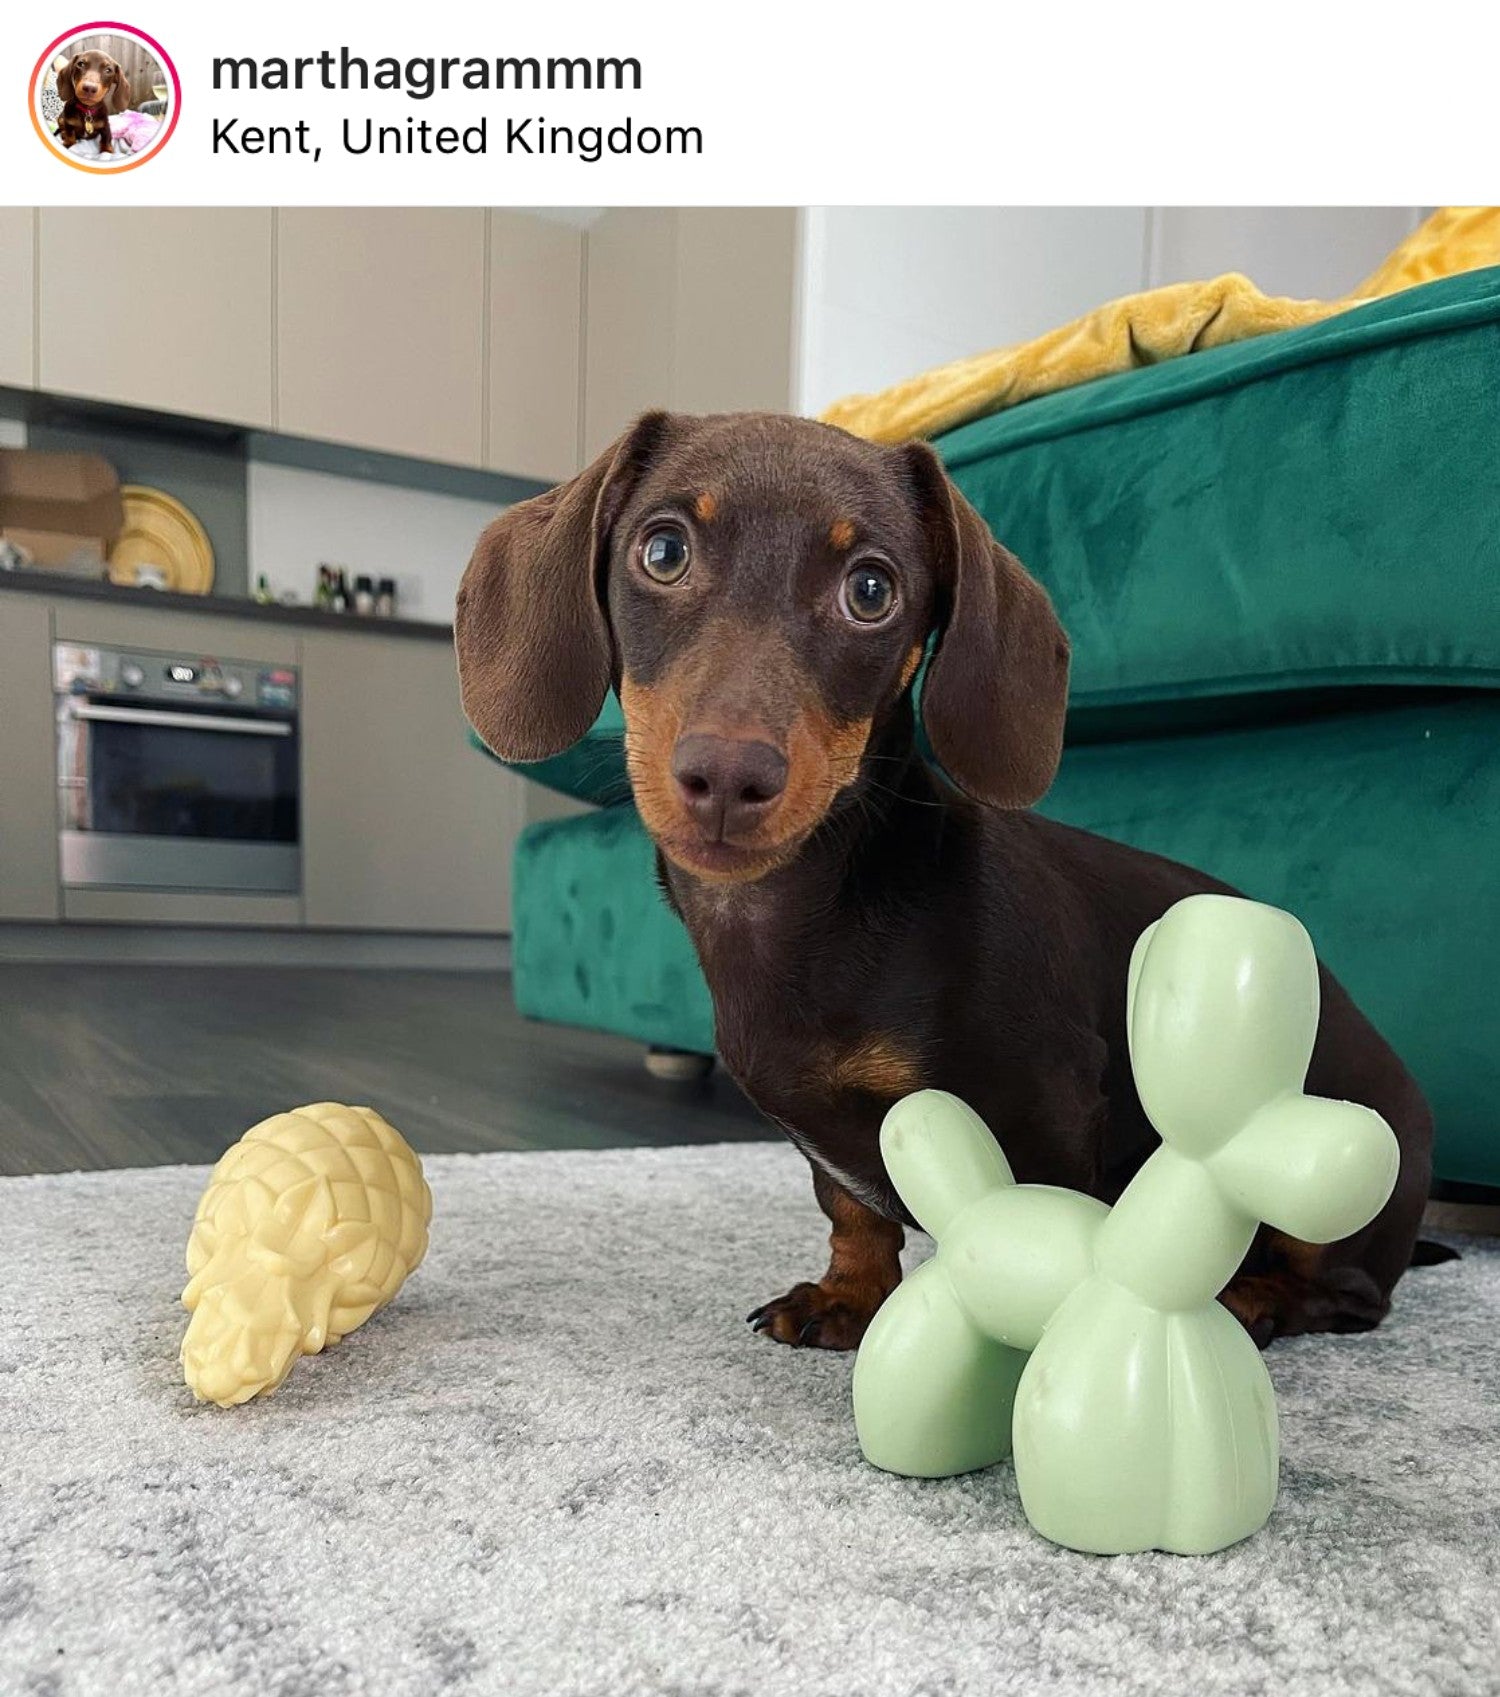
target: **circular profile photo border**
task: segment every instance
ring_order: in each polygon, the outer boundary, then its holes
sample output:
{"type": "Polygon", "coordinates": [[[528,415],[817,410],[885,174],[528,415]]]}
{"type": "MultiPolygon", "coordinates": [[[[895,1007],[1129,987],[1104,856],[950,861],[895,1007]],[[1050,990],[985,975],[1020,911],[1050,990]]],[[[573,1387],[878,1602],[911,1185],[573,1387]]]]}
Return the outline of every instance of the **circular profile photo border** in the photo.
{"type": "Polygon", "coordinates": [[[50,153],[63,164],[96,177],[117,175],[153,161],[170,140],[180,116],[181,84],[175,65],[165,50],[156,39],[135,26],[115,21],[99,21],[76,26],[63,32],[44,49],[35,65],[28,87],[28,105],[32,123],[40,140],[50,153]],[[38,87],[48,65],[63,45],[95,33],[127,34],[150,51],[169,79],[171,90],[170,114],[165,130],[146,152],[124,164],[104,170],[71,158],[46,131],[39,113],[38,87]]]}

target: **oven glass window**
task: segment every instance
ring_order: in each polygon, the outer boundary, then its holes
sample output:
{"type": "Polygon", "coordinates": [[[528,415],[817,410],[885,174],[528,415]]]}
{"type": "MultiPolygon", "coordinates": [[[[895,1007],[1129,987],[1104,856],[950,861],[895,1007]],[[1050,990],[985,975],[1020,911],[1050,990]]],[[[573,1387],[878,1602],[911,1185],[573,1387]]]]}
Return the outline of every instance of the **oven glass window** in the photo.
{"type": "Polygon", "coordinates": [[[297,842],[297,736],[94,721],[88,728],[87,829],[92,832],[284,843],[297,842]]]}

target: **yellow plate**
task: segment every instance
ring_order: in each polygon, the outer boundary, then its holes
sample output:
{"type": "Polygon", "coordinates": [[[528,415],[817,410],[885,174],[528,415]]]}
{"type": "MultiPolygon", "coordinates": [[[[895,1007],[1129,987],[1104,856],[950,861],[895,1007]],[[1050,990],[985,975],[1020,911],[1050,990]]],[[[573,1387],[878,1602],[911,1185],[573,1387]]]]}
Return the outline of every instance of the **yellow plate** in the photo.
{"type": "Polygon", "coordinates": [[[108,566],[109,579],[117,584],[137,585],[142,568],[158,568],[166,580],[162,587],[175,592],[205,594],[212,588],[215,569],[213,548],[202,526],[188,508],[167,493],[147,486],[121,485],[125,524],[111,551],[108,566]]]}

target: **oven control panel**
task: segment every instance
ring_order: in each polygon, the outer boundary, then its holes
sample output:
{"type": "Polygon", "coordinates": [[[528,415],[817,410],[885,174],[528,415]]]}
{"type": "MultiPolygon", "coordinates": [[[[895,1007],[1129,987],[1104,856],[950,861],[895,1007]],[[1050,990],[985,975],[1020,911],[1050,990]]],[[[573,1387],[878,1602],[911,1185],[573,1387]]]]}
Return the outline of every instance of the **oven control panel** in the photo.
{"type": "Polygon", "coordinates": [[[241,660],[222,660],[214,656],[125,651],[85,645],[57,644],[54,650],[54,688],[59,695],[113,695],[158,703],[208,701],[257,707],[279,712],[295,712],[298,699],[298,677],[296,668],[241,660]]]}

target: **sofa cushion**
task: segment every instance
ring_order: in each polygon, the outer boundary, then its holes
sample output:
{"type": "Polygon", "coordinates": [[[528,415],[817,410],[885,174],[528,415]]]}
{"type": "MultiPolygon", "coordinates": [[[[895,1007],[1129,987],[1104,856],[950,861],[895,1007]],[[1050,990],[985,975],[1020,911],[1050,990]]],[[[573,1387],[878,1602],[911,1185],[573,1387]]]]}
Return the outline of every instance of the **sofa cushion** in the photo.
{"type": "Polygon", "coordinates": [[[664,901],[655,876],[655,851],[634,807],[610,807],[579,817],[533,824],[521,834],[514,857],[512,967],[516,1006],[527,1016],[627,1035],[646,1043],[711,1053],[715,1043],[712,1005],[688,934],[664,901]]]}
{"type": "Polygon", "coordinates": [[[1019,406],[955,430],[935,443],[956,481],[995,531],[1049,587],[1074,644],[1074,708],[1371,682],[1500,685],[1500,267],[1425,285],[1315,325],[1102,380],[1019,406]]]}

